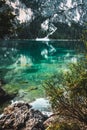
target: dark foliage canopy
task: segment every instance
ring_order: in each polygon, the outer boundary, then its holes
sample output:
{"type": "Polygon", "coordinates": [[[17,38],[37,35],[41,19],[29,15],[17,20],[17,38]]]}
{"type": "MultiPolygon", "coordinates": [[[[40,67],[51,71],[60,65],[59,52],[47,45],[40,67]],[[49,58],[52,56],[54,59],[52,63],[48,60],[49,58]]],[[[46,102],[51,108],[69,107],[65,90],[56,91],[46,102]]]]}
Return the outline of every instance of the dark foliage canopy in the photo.
{"type": "Polygon", "coordinates": [[[15,31],[15,15],[13,15],[12,10],[12,8],[8,5],[7,5],[5,0],[0,0],[0,39],[11,37],[15,31]]]}

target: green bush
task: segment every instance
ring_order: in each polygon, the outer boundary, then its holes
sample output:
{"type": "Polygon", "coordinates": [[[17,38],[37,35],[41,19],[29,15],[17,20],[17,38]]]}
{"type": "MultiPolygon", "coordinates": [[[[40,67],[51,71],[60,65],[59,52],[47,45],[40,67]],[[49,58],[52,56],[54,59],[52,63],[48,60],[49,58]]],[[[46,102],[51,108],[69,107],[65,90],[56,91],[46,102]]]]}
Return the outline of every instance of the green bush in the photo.
{"type": "MultiPolygon", "coordinates": [[[[58,75],[57,77],[57,75],[53,77],[48,81],[46,82],[44,86],[48,97],[49,97],[50,101],[52,105],[53,110],[55,114],[56,116],[57,114],[57,123],[59,123],[61,121],[63,123],[65,122],[67,125],[71,123],[71,125],[76,122],[78,123],[78,127],[80,127],[80,129],[85,130],[87,127],[87,64],[86,62],[82,62],[82,63],[73,64],[69,65],[69,70],[67,72],[63,72],[60,77],[61,78],[60,80],[58,75]]],[[[63,130],[67,130],[69,129],[65,129],[63,130]]],[[[63,129],[58,129],[61,130],[63,129]]],[[[54,130],[56,130],[55,128],[54,130]]]]}

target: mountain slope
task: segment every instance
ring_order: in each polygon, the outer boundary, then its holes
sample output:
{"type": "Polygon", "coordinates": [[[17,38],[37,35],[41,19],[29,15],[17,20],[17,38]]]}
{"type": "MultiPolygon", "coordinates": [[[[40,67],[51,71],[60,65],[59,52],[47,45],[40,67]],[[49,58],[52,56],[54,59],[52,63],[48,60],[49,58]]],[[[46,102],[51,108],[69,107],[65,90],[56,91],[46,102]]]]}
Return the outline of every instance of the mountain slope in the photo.
{"type": "MultiPolygon", "coordinates": [[[[6,2],[14,9],[14,13],[17,15],[16,17],[20,24],[22,29],[19,33],[18,31],[18,37],[21,38],[39,38],[43,37],[50,38],[48,37],[55,38],[59,38],[61,34],[62,35],[64,34],[60,33],[57,33],[61,30],[65,31],[64,30],[64,27],[68,36],[69,34],[69,37],[74,38],[77,36],[73,37],[67,32],[67,29],[69,33],[71,29],[74,36],[74,32],[78,32],[82,30],[81,29],[85,22],[87,22],[87,1],[85,0],[31,0],[13,0],[9,2],[9,0],[6,2]],[[63,24],[63,28],[62,30],[62,26],[63,24]],[[59,27],[60,29],[60,30],[58,29],[59,27]],[[55,36],[53,35],[54,33],[55,35],[55,36]],[[72,28],[73,25],[73,30],[72,28]]],[[[69,38],[66,36],[65,35],[64,38],[69,38]]],[[[63,36],[61,37],[62,38],[64,37],[63,36]]],[[[78,35],[77,38],[79,38],[78,35]]]]}

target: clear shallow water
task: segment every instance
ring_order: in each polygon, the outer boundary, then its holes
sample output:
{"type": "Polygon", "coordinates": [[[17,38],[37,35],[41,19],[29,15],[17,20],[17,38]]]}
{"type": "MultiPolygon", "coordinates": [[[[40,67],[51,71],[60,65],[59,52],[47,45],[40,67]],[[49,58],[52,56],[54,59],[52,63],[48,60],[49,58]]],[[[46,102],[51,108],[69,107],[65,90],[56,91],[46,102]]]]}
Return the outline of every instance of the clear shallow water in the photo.
{"type": "Polygon", "coordinates": [[[18,40],[13,41],[9,40],[11,41],[0,41],[0,78],[3,78],[8,83],[6,87],[9,89],[16,88],[18,88],[19,92],[18,96],[14,99],[17,100],[21,100],[28,101],[33,100],[38,97],[44,97],[45,95],[42,85],[43,82],[54,74],[67,69],[67,64],[73,62],[77,62],[82,56],[83,58],[82,50],[83,52],[83,47],[81,43],[76,41],[36,41],[30,40],[32,41],[26,40],[22,40],[24,41],[18,40]]]}

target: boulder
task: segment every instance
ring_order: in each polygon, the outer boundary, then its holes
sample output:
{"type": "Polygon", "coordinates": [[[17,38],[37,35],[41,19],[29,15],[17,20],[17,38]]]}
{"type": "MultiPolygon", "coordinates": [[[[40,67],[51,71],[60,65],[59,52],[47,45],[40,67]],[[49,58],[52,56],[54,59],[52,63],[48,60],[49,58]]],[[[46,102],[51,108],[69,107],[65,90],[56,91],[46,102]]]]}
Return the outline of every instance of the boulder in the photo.
{"type": "Polygon", "coordinates": [[[45,130],[44,125],[44,121],[46,121],[47,117],[48,116],[43,115],[40,111],[32,109],[32,108],[29,104],[21,102],[19,103],[15,103],[11,105],[10,105],[6,108],[5,108],[3,113],[0,119],[0,130],[45,130]]]}

